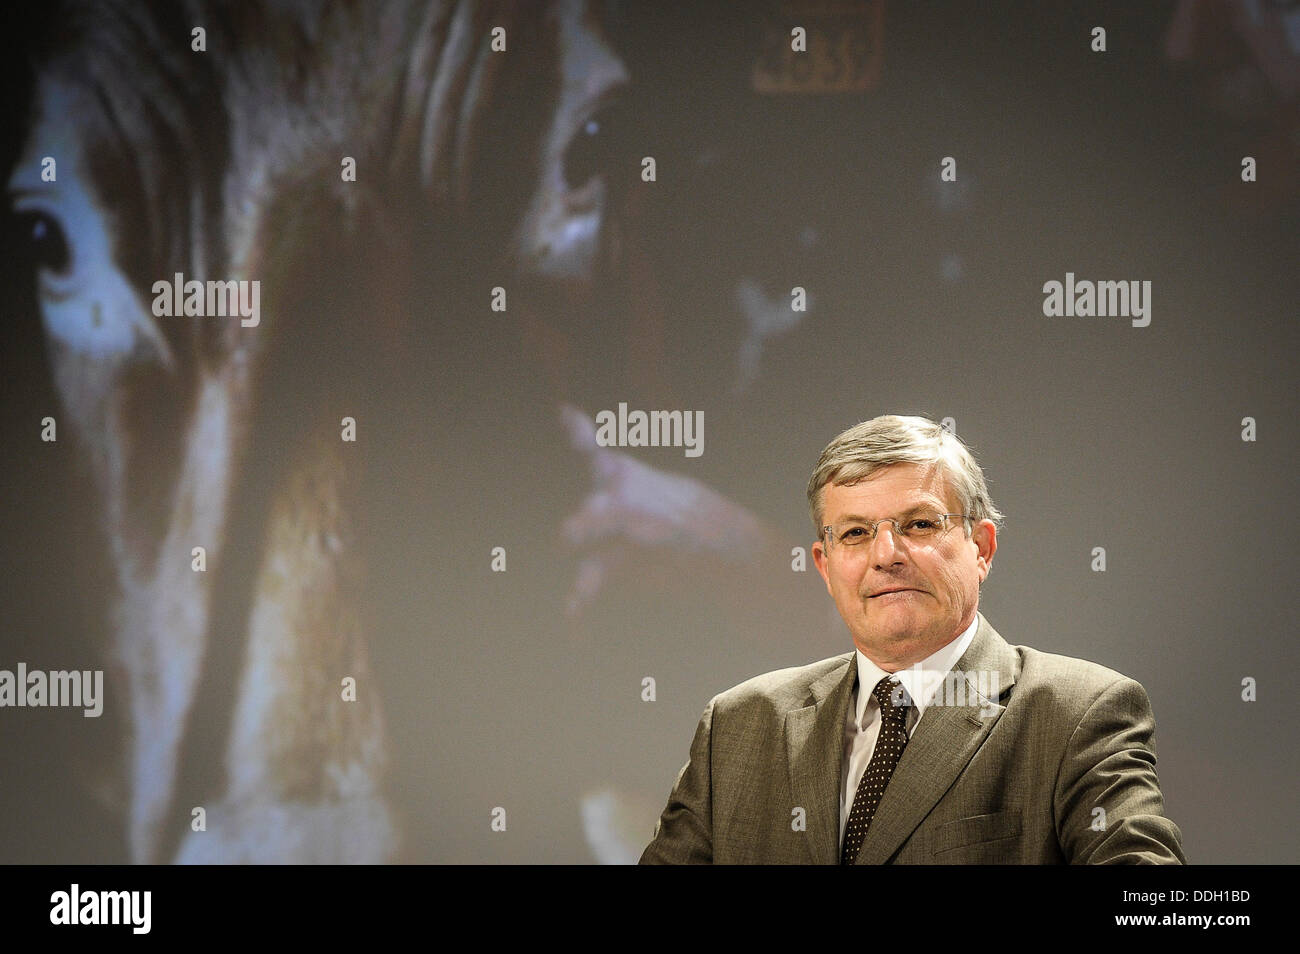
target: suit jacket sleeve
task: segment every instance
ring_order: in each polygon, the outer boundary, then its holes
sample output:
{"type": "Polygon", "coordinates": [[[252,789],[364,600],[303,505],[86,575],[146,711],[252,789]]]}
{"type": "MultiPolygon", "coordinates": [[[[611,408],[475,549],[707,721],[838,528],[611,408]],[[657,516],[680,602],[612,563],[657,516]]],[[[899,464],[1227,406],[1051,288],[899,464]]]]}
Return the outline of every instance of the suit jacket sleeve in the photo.
{"type": "Polygon", "coordinates": [[[1114,864],[1119,863],[1186,864],[1179,828],[1164,815],[1164,805],[1155,769],[1154,719],[1147,693],[1139,683],[1124,676],[1109,684],[1089,706],[1068,741],[1054,791],[1053,801],[1058,838],[1067,861],[1078,864],[1114,864]]]}
{"type": "Polygon", "coordinates": [[[710,864],[713,859],[712,826],[711,735],[716,696],[707,706],[698,725],[691,747],[689,761],[680,771],[665,809],[656,826],[654,837],[640,859],[640,864],[710,864]]]}

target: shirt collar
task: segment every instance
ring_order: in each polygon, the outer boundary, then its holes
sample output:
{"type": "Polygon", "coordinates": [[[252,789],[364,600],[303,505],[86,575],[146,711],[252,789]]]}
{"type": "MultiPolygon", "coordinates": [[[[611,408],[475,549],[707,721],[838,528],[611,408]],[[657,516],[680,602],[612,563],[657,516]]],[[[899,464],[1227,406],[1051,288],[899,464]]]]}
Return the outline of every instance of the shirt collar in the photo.
{"type": "MultiPolygon", "coordinates": [[[[968,647],[977,629],[979,617],[978,613],[963,633],[918,663],[894,673],[914,702],[917,721],[922,716],[936,689],[968,647]]],[[[858,671],[858,687],[856,703],[856,722],[861,727],[868,702],[875,687],[881,679],[890,674],[878,667],[859,650],[855,649],[858,671]]]]}

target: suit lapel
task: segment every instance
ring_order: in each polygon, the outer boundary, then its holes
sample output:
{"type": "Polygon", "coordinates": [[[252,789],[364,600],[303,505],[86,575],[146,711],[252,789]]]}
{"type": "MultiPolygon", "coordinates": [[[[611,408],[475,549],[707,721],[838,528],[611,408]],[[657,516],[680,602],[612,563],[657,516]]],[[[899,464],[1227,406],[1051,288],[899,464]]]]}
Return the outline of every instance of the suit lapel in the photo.
{"type": "Polygon", "coordinates": [[[786,747],[791,789],[798,805],[804,807],[808,816],[808,844],[815,864],[834,864],[838,861],[839,829],[839,790],[844,739],[844,725],[857,677],[854,653],[843,656],[843,665],[837,667],[809,687],[814,704],[787,712],[785,722],[786,747]]]}
{"type": "Polygon", "coordinates": [[[965,674],[966,700],[977,700],[974,705],[928,705],[885,790],[857,859],[857,864],[879,864],[886,863],[915,830],[964,769],[1006,708],[993,699],[982,701],[973,673],[997,671],[1000,692],[1012,685],[1018,673],[1018,656],[979,614],[976,633],[968,649],[952,668],[965,674]]]}

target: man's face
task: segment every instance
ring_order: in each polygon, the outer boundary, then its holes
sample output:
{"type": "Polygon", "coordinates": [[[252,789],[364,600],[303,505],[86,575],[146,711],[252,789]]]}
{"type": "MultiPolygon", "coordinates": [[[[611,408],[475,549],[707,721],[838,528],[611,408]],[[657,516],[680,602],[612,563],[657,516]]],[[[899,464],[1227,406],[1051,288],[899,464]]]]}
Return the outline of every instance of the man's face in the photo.
{"type": "MultiPolygon", "coordinates": [[[[825,535],[813,547],[814,561],[851,632],[858,649],[880,668],[892,672],[924,659],[964,631],[976,614],[980,583],[987,576],[996,547],[996,526],[988,519],[975,524],[972,538],[966,535],[962,522],[954,520],[947,532],[923,540],[899,536],[892,521],[880,525],[872,542],[854,547],[837,544],[827,553],[825,535]],[[906,587],[901,593],[881,594],[882,590],[906,587]]],[[[943,513],[960,513],[956,498],[936,466],[907,463],[889,466],[855,485],[828,484],[824,489],[821,525],[838,525],[850,520],[874,521],[895,517],[919,505],[943,513]]]]}

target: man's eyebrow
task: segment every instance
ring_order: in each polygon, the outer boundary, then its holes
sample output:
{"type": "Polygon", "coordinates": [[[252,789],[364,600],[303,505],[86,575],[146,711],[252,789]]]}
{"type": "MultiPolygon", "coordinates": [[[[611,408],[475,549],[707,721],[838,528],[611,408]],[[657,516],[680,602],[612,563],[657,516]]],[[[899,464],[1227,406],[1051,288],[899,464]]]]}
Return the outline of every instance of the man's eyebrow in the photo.
{"type": "MultiPolygon", "coordinates": [[[[903,517],[912,516],[919,512],[942,512],[942,506],[937,503],[920,503],[898,513],[897,516],[903,517]]],[[[857,514],[848,514],[840,517],[838,522],[846,522],[851,521],[865,523],[874,522],[872,518],[857,514]]]]}

